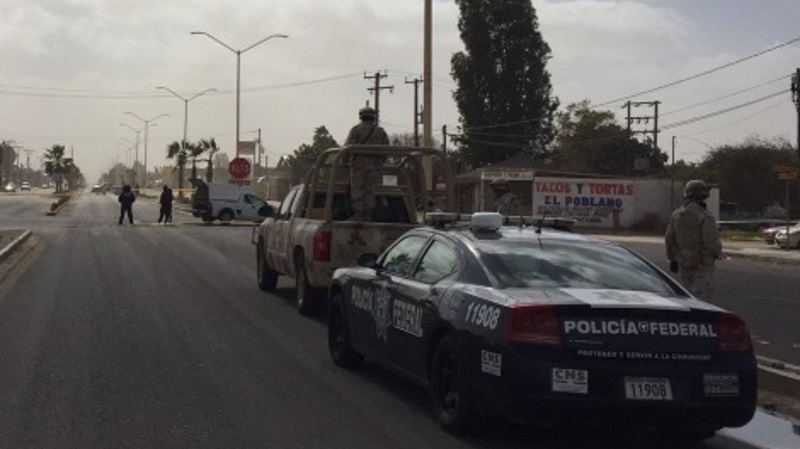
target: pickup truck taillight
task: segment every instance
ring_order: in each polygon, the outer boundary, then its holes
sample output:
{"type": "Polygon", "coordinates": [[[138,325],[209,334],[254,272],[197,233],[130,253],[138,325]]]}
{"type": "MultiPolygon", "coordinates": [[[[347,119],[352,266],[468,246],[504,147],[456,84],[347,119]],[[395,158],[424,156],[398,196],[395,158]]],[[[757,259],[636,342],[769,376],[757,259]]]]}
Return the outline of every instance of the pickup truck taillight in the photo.
{"type": "Polygon", "coordinates": [[[331,233],[330,231],[319,231],[314,235],[313,244],[313,259],[316,261],[321,261],[326,262],[330,261],[331,233]]]}

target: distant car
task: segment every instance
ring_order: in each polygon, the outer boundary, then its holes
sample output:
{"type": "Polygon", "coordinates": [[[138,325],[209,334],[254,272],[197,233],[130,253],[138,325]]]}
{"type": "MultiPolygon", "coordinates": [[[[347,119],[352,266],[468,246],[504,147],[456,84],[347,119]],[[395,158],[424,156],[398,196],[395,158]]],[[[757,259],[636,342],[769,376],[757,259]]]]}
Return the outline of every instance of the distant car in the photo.
{"type": "MultiPolygon", "coordinates": [[[[767,244],[775,244],[775,235],[780,231],[786,229],[786,225],[782,225],[778,226],[774,226],[768,227],[762,230],[762,236],[764,240],[767,244]]],[[[791,222],[790,227],[795,225],[798,223],[791,222]]]]}
{"type": "Polygon", "coordinates": [[[335,270],[328,316],[328,347],[334,364],[353,368],[365,357],[428,388],[436,417],[447,431],[468,432],[496,415],[533,423],[559,423],[626,425],[634,422],[670,438],[701,440],[711,437],[719,428],[746,425],[756,412],[757,366],[750,335],[744,321],[735,314],[695,298],[676,281],[642,257],[614,243],[575,234],[542,228],[503,227],[500,214],[473,214],[471,224],[418,228],[405,233],[381,255],[366,254],[359,257],[359,266],[335,270]]]}
{"type": "Polygon", "coordinates": [[[23,181],[20,186],[20,191],[31,191],[31,183],[27,181],[23,181]]]}
{"type": "Polygon", "coordinates": [[[11,182],[9,182],[3,186],[3,191],[6,192],[15,192],[17,191],[17,187],[15,183],[11,182]]]}
{"type": "Polygon", "coordinates": [[[786,227],[782,227],[775,235],[775,241],[779,247],[784,248],[793,248],[800,249],[800,225],[796,225],[789,228],[788,235],[786,227]]]}

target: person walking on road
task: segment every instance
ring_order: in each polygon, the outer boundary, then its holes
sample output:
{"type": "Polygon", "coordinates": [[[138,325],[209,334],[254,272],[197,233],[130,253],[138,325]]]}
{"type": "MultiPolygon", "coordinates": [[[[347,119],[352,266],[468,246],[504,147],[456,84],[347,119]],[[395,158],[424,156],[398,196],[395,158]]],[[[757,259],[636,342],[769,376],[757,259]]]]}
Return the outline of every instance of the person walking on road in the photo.
{"type": "Polygon", "coordinates": [[[134,223],[132,213],[132,205],[135,201],[136,197],[131,188],[130,185],[125,185],[123,189],[118,198],[121,208],[119,220],[119,225],[122,225],[125,214],[127,213],[129,222],[132,226],[134,223]]]}
{"type": "Polygon", "coordinates": [[[172,222],[172,210],[173,194],[171,188],[164,184],[162,192],[159,199],[160,205],[160,215],[157,223],[161,223],[163,219],[165,224],[172,222]]]}
{"type": "MultiPolygon", "coordinates": [[[[382,158],[364,157],[351,157],[350,184],[350,197],[354,220],[369,220],[375,207],[374,187],[377,183],[376,173],[382,163],[382,158]]],[[[389,138],[384,129],[377,124],[377,112],[372,107],[366,107],[359,110],[360,123],[352,127],[345,141],[345,145],[389,145],[389,138]]]]}
{"type": "Polygon", "coordinates": [[[490,186],[496,198],[494,205],[495,211],[504,215],[508,215],[513,212],[516,201],[516,196],[511,191],[509,183],[504,179],[496,179],[491,182],[490,186]]]}
{"type": "Polygon", "coordinates": [[[716,221],[711,213],[707,210],[705,201],[709,196],[710,187],[703,180],[691,180],[684,187],[684,204],[673,212],[670,218],[665,236],[666,254],[670,264],[670,270],[677,274],[684,286],[700,299],[707,300],[711,298],[713,291],[713,273],[716,260],[721,257],[722,247],[716,221]]]}

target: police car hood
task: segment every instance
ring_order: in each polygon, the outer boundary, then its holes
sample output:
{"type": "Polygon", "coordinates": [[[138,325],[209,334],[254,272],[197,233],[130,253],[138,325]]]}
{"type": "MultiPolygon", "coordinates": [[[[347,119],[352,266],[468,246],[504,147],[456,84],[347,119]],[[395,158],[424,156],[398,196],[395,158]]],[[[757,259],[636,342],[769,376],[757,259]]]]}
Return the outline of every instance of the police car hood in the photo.
{"type": "Polygon", "coordinates": [[[524,288],[509,288],[503,290],[509,305],[523,305],[546,304],[558,307],[565,306],[588,306],[593,309],[640,309],[659,310],[679,312],[689,312],[693,310],[702,310],[712,312],[718,312],[723,310],[692,297],[670,296],[663,296],[653,292],[613,289],[550,288],[546,289],[524,288]]]}

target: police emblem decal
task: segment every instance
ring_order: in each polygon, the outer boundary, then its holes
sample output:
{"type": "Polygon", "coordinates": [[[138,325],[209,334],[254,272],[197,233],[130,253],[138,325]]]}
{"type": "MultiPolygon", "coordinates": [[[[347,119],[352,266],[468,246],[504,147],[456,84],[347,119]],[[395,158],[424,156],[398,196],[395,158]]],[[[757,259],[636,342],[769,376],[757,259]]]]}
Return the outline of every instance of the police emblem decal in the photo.
{"type": "Polygon", "coordinates": [[[388,287],[384,282],[376,292],[374,298],[373,316],[376,326],[376,331],[378,338],[387,341],[387,332],[392,320],[391,313],[391,294],[388,287]]]}

